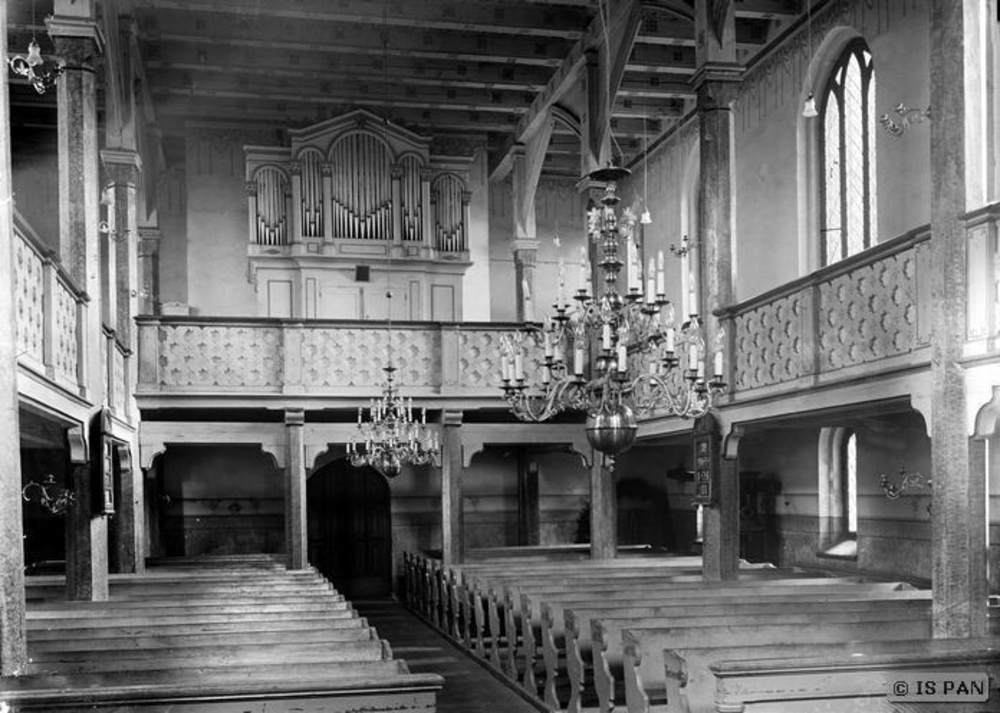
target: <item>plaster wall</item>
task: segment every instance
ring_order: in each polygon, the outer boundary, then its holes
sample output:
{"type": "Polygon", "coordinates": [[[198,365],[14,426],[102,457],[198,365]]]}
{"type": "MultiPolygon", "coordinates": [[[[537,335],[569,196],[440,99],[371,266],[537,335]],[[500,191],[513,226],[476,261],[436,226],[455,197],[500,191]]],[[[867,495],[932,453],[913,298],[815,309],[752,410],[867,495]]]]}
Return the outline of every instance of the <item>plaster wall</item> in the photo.
{"type": "Polygon", "coordinates": [[[11,136],[12,143],[11,162],[13,202],[16,209],[32,228],[47,247],[58,251],[59,241],[58,178],[58,153],[53,132],[50,141],[44,141],[45,137],[35,136],[22,129],[11,136]]]}
{"type": "MultiPolygon", "coordinates": [[[[576,288],[580,262],[580,249],[584,244],[586,197],[578,191],[573,181],[562,179],[542,179],[539,183],[536,194],[536,238],[539,244],[536,263],[534,300],[535,318],[540,320],[551,311],[557,297],[559,260],[563,259],[568,298],[576,288]],[[554,243],[558,235],[560,246],[554,243]]],[[[489,242],[491,317],[493,321],[515,321],[517,317],[517,294],[513,251],[514,225],[511,180],[491,184],[489,199],[489,242]]]]}
{"type": "Polygon", "coordinates": [[[158,183],[158,226],[160,230],[159,261],[160,300],[162,304],[188,305],[188,231],[186,209],[186,183],[184,165],[166,171],[158,183]]]}
{"type": "Polygon", "coordinates": [[[819,487],[819,427],[790,427],[751,431],[740,443],[740,472],[755,471],[777,486],[775,494],[761,503],[761,508],[770,514],[777,560],[774,564],[823,567],[884,574],[914,580],[925,580],[930,578],[929,497],[920,493],[906,495],[896,500],[886,499],[879,485],[879,475],[884,472],[894,482],[902,465],[909,472],[930,473],[930,444],[919,416],[908,412],[872,419],[846,419],[829,425],[851,428],[857,437],[857,476],[858,506],[857,557],[852,559],[832,559],[821,554],[820,524],[821,514],[819,487]]]}
{"type": "MultiPolygon", "coordinates": [[[[818,210],[807,188],[816,168],[810,164],[808,147],[815,141],[820,120],[801,117],[802,102],[810,89],[820,96],[830,67],[847,39],[860,34],[871,48],[876,74],[876,114],[889,113],[898,102],[925,109],[929,100],[929,23],[927,3],[879,1],[851,3],[832,3],[813,20],[812,50],[807,49],[803,28],[770,56],[750,68],[734,108],[735,184],[735,299],[740,302],[819,268],[819,224],[809,217],[818,210]]],[[[896,139],[877,127],[877,181],[878,239],[884,241],[930,221],[929,133],[925,124],[896,139]]]]}
{"type": "Polygon", "coordinates": [[[233,316],[256,316],[257,308],[254,288],[247,279],[248,205],[244,185],[243,139],[225,135],[215,136],[203,134],[188,136],[186,151],[187,264],[188,301],[193,315],[233,316]]]}
{"type": "Polygon", "coordinates": [[[211,446],[169,446],[160,460],[160,494],[169,498],[164,509],[164,535],[167,555],[232,554],[284,551],[284,472],[274,467],[273,459],[255,446],[211,446]]]}
{"type": "Polygon", "coordinates": [[[469,210],[470,216],[470,225],[468,231],[468,241],[469,257],[472,264],[467,270],[462,285],[462,308],[464,321],[477,322],[486,322],[491,320],[490,289],[491,273],[489,259],[490,224],[489,219],[490,193],[491,189],[487,173],[487,152],[483,149],[479,149],[469,171],[469,189],[472,194],[469,210]]]}

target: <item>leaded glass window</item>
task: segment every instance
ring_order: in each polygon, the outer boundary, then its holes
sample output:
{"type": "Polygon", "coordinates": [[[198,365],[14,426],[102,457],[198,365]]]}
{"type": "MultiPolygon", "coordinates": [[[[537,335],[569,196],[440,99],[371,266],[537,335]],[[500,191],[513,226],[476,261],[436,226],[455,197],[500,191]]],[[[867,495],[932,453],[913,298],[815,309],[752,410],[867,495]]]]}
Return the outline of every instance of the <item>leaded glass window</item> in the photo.
{"type": "Polygon", "coordinates": [[[871,54],[863,41],[858,39],[848,45],[833,68],[821,99],[820,155],[822,162],[822,178],[823,264],[831,264],[877,244],[875,77],[871,54]]]}

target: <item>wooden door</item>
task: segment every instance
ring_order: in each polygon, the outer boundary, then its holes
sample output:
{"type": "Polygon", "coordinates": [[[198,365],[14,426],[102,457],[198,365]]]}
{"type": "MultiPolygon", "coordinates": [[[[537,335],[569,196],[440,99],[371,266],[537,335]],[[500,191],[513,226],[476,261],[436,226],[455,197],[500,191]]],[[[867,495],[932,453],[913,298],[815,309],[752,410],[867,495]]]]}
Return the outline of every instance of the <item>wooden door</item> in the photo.
{"type": "Polygon", "coordinates": [[[386,596],[392,592],[391,568],[392,554],[389,486],[385,478],[374,470],[354,468],[345,461],[338,461],[321,469],[309,478],[307,491],[308,515],[308,560],[331,580],[339,591],[349,598],[386,596]]]}

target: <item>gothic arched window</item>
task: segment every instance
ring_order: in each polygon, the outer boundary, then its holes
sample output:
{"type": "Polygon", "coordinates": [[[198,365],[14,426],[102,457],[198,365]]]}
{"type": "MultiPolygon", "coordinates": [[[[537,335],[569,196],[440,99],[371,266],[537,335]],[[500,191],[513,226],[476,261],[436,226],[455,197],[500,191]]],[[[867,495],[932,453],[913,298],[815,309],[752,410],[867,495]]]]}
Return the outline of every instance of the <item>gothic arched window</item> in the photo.
{"type": "Polygon", "coordinates": [[[863,40],[856,39],[847,45],[832,69],[821,97],[820,123],[820,139],[823,254],[823,265],[829,265],[877,244],[876,146],[875,77],[871,53],[863,40]]]}

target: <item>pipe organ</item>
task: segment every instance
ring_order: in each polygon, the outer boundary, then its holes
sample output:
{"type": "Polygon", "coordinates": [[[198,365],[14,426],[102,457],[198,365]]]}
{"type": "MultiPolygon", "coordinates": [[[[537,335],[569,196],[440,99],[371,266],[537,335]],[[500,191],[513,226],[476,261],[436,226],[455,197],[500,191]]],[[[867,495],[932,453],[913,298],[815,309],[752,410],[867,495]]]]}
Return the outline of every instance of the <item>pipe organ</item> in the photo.
{"type": "Polygon", "coordinates": [[[470,193],[468,179],[472,157],[435,155],[431,151],[431,139],[387,122],[373,113],[360,109],[310,127],[289,130],[289,146],[245,146],[245,159],[250,233],[248,237],[249,276],[257,287],[262,315],[281,317],[377,318],[385,308],[385,287],[377,286],[390,280],[386,267],[390,253],[395,261],[392,275],[405,290],[394,290],[394,298],[403,292],[404,312],[397,316],[404,319],[460,319],[461,279],[469,264],[470,193]],[[364,284],[356,275],[371,274],[371,284],[364,284]]]}

